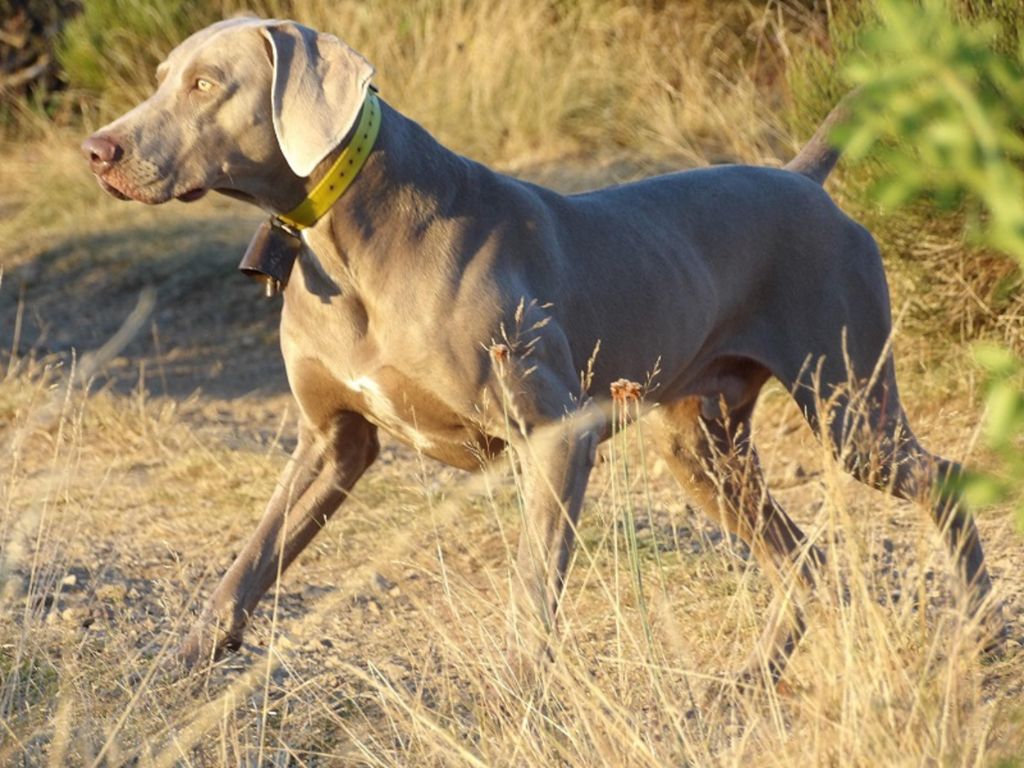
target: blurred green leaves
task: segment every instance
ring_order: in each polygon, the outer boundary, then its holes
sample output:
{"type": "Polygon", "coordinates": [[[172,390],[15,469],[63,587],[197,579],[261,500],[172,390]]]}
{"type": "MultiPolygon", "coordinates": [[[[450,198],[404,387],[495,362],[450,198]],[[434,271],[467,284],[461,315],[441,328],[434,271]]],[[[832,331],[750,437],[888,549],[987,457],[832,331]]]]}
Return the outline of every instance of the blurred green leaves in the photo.
{"type": "Polygon", "coordinates": [[[1011,351],[995,345],[979,345],[975,350],[976,358],[987,373],[987,409],[984,426],[984,435],[989,446],[999,458],[1002,465],[997,474],[970,474],[965,489],[966,502],[973,506],[981,506],[1012,498],[1016,504],[1018,522],[1024,529],[1024,451],[1021,439],[1024,434],[1024,362],[1011,351]]]}
{"type": "MultiPolygon", "coordinates": [[[[835,134],[850,156],[861,159],[871,153],[888,170],[873,191],[879,203],[892,208],[925,198],[945,208],[966,208],[972,238],[1004,253],[1024,268],[1024,138],[1020,135],[1024,113],[1024,44],[1015,42],[1013,49],[999,50],[1001,27],[993,21],[977,21],[951,0],[876,0],[877,20],[862,32],[857,52],[849,56],[844,73],[859,89],[851,103],[852,119],[835,134]]],[[[972,475],[965,489],[968,502],[976,505],[1011,500],[1024,530],[1024,366],[1018,354],[994,345],[976,347],[976,358],[987,374],[986,440],[1003,465],[994,475],[972,475]]]]}
{"type": "MultiPolygon", "coordinates": [[[[91,94],[121,94],[113,108],[117,112],[136,102],[155,81],[153,71],[163,57],[192,27],[197,4],[186,0],[164,0],[158,4],[141,0],[90,0],[83,3],[82,12],[64,25],[57,53],[59,62],[71,88],[91,94]]],[[[215,17],[216,9],[211,7],[208,12],[196,19],[199,27],[206,20],[203,16],[215,17]]]]}
{"type": "Polygon", "coordinates": [[[876,187],[877,198],[884,206],[899,206],[924,196],[949,209],[964,204],[971,208],[972,234],[1024,264],[1024,138],[1019,134],[1024,107],[1024,47],[1007,56],[995,48],[1001,27],[992,20],[973,23],[956,15],[947,0],[878,0],[878,22],[865,30],[860,41],[861,52],[850,59],[845,70],[849,80],[861,87],[854,106],[854,119],[840,137],[850,157],[861,158],[872,150],[891,172],[876,187]]]}

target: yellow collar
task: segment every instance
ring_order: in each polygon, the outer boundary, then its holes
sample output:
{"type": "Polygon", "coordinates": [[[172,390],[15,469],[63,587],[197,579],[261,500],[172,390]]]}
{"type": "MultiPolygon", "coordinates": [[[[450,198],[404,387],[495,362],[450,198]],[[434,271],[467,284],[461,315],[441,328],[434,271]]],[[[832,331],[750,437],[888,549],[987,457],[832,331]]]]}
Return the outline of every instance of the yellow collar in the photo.
{"type": "Polygon", "coordinates": [[[299,230],[313,226],[337,201],[349,187],[358,175],[373,147],[379,131],[381,122],[381,108],[376,94],[370,89],[365,99],[360,119],[352,138],[325,175],[303,201],[288,213],[275,217],[289,227],[299,230]]]}

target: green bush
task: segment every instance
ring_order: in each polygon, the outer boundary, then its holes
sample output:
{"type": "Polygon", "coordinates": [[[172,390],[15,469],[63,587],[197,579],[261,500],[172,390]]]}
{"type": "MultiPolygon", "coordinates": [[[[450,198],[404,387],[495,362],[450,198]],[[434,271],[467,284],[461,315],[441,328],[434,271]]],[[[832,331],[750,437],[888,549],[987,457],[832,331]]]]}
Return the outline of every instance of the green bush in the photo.
{"type": "Polygon", "coordinates": [[[80,0],[0,0],[0,128],[8,128],[17,124],[18,118],[27,107],[45,115],[52,115],[61,102],[57,96],[63,85],[59,68],[54,58],[62,22],[80,12],[80,0]]]}
{"type": "Polygon", "coordinates": [[[152,87],[154,69],[170,49],[190,32],[221,17],[218,3],[205,3],[188,0],[164,0],[154,3],[143,0],[87,0],[81,13],[65,25],[58,54],[60,65],[71,88],[95,96],[104,96],[114,110],[133,104],[145,87],[152,87]]]}
{"type": "Polygon", "coordinates": [[[852,82],[861,86],[850,125],[843,137],[847,154],[856,161],[870,152],[881,160],[886,171],[870,192],[883,206],[891,208],[922,198],[943,210],[965,210],[970,230],[985,242],[1024,263],[1024,171],[1020,166],[1024,151],[1019,122],[1024,104],[1024,63],[1019,55],[1001,54],[996,47],[1001,27],[989,19],[978,23],[956,22],[941,0],[927,0],[920,6],[886,1],[879,4],[879,19],[860,36],[864,53],[854,56],[844,70],[852,82]]]}
{"type": "MultiPolygon", "coordinates": [[[[903,0],[878,0],[875,6],[876,18],[858,37],[857,49],[847,55],[843,72],[859,89],[852,103],[852,118],[836,137],[854,160],[871,155],[880,160],[882,170],[873,188],[874,198],[887,209],[922,200],[931,208],[960,211],[973,241],[1007,256],[1013,278],[1005,290],[1019,294],[1020,270],[1024,265],[1024,142],[1020,120],[1024,112],[1024,46],[998,20],[1024,16],[1019,4],[987,3],[980,14],[968,2],[952,6],[943,0],[908,3],[903,0]]],[[[989,375],[985,432],[990,446],[1002,462],[998,475],[971,477],[967,487],[969,501],[980,503],[1012,499],[1024,527],[1024,397],[1020,353],[988,345],[978,346],[977,359],[989,375]]]]}
{"type": "MultiPolygon", "coordinates": [[[[923,1],[853,0],[831,5],[825,44],[796,49],[787,74],[793,97],[791,122],[797,135],[808,135],[818,120],[857,83],[876,77],[864,98],[861,111],[877,129],[870,156],[860,163],[841,167],[839,192],[852,212],[874,232],[889,263],[898,305],[910,304],[909,322],[916,332],[939,340],[987,338],[1017,344],[1024,342],[1024,299],[1019,272],[1007,261],[992,238],[969,238],[977,220],[976,198],[962,196],[936,178],[924,178],[943,165],[945,154],[965,151],[950,144],[948,111],[961,108],[945,98],[943,78],[954,77],[978,91],[981,103],[999,127],[996,152],[1012,150],[1016,128],[1009,113],[1019,62],[1020,29],[1024,29],[1024,4],[1017,0],[929,0],[923,1]],[[892,203],[902,203],[899,216],[891,216],[892,203]]],[[[862,156],[863,132],[848,150],[862,156]]],[[[986,183],[1002,186],[991,178],[986,183]]]]}

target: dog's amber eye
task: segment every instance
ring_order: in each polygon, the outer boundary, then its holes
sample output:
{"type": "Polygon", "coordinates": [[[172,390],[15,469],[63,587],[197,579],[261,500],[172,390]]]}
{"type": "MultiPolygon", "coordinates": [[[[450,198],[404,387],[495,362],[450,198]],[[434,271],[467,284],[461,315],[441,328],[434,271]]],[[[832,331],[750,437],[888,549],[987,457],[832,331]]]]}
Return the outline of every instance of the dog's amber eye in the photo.
{"type": "Polygon", "coordinates": [[[198,78],[195,82],[195,88],[201,92],[207,93],[213,90],[214,86],[213,82],[204,78],[198,78]]]}

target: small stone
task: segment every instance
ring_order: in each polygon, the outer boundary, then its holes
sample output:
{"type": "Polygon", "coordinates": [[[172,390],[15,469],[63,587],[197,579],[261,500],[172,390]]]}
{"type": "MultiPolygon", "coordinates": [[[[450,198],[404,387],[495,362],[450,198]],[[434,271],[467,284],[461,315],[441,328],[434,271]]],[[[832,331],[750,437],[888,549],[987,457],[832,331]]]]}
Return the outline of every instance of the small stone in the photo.
{"type": "Polygon", "coordinates": [[[80,607],[70,607],[63,609],[60,613],[61,619],[66,622],[82,622],[88,614],[88,611],[80,607]]]}
{"type": "Polygon", "coordinates": [[[379,664],[378,669],[386,675],[389,680],[396,682],[405,678],[408,674],[408,669],[400,663],[390,659],[379,664]]]}
{"type": "Polygon", "coordinates": [[[103,602],[123,602],[127,594],[127,589],[124,584],[111,583],[102,585],[96,589],[96,597],[103,602]]]}
{"type": "Polygon", "coordinates": [[[375,571],[372,575],[371,580],[371,584],[376,588],[382,592],[388,593],[395,588],[396,584],[380,573],[375,571]]]}
{"type": "Polygon", "coordinates": [[[17,576],[13,574],[3,582],[2,588],[0,588],[0,602],[12,602],[24,596],[26,591],[24,581],[17,576]]]}

